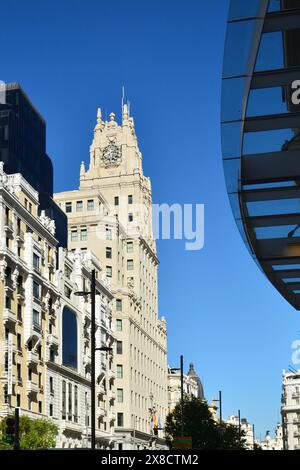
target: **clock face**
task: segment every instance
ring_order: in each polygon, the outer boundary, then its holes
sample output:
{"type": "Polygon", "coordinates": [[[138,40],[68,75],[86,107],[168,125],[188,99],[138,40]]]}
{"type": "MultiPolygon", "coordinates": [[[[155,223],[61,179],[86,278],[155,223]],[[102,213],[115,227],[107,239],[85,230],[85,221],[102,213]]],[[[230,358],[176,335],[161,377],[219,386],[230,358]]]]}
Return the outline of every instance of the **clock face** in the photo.
{"type": "Polygon", "coordinates": [[[112,166],[116,166],[120,163],[121,159],[121,147],[112,142],[110,142],[104,149],[103,151],[102,160],[105,166],[108,167],[112,166]]]}

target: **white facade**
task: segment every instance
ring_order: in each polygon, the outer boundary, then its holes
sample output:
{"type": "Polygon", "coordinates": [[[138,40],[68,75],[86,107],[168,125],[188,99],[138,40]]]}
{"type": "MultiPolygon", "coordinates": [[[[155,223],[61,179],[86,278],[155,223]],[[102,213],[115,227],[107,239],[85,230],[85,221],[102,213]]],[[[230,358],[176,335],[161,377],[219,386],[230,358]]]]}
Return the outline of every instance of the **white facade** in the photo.
{"type": "Polygon", "coordinates": [[[300,450],[300,369],[296,373],[283,371],[282,382],[282,399],[281,410],[283,430],[284,449],[289,450],[300,450]]]}
{"type": "Polygon", "coordinates": [[[266,435],[263,441],[259,442],[258,443],[262,450],[283,450],[283,437],[282,426],[278,423],[275,429],[275,436],[276,437],[272,438],[269,431],[266,432],[266,435]]]}
{"type": "Polygon", "coordinates": [[[236,426],[238,428],[240,424],[241,432],[242,430],[245,434],[244,438],[246,442],[246,447],[251,450],[253,450],[254,440],[253,429],[253,425],[248,422],[247,419],[243,418],[241,419],[239,424],[239,420],[238,416],[231,415],[227,420],[226,423],[229,424],[236,426]]]}
{"type": "MultiPolygon", "coordinates": [[[[54,222],[38,211],[38,194],[20,174],[6,175],[1,164],[0,167],[0,417],[12,414],[17,406],[21,413],[33,418],[48,417],[58,426],[57,447],[90,447],[90,340],[90,316],[91,306],[88,297],[74,296],[75,291],[89,289],[91,269],[95,268],[97,275],[97,291],[101,294],[96,296],[96,346],[114,346],[115,340],[112,323],[112,306],[113,296],[98,259],[90,251],[69,253],[61,248],[57,249],[54,222]],[[75,322],[75,338],[71,330],[68,338],[68,327],[63,332],[64,316],[67,308],[75,322]],[[73,344],[74,357],[66,361],[68,350],[64,354],[64,346],[73,344]]],[[[96,433],[97,447],[114,447],[115,410],[115,372],[112,365],[112,354],[98,352],[96,358],[97,398],[96,408],[97,416],[96,433]]]]}
{"type": "Polygon", "coordinates": [[[68,217],[69,239],[69,249],[92,250],[101,261],[111,282],[112,291],[115,297],[115,305],[113,316],[116,327],[117,346],[114,356],[114,366],[117,372],[116,387],[118,398],[115,405],[117,417],[115,431],[118,437],[117,447],[125,449],[165,448],[163,429],[154,437],[152,420],[157,419],[163,428],[168,408],[167,381],[168,374],[167,367],[166,320],[158,315],[157,269],[158,265],[155,242],[152,232],[152,199],[150,179],[143,175],[142,158],[135,132],[133,118],[129,116],[128,109],[125,104],[122,109],[122,125],[116,122],[114,113],[110,114],[109,121],[104,121],[99,108],[92,143],[90,147],[90,156],[89,167],[85,170],[85,162],[80,165],[80,189],[56,194],[54,198],[68,217]]]}
{"type": "MultiPolygon", "coordinates": [[[[168,367],[168,408],[169,414],[181,400],[181,377],[180,370],[168,367]]],[[[201,383],[193,368],[193,364],[191,364],[189,372],[187,374],[183,374],[183,393],[188,396],[197,398],[204,399],[203,392],[203,388],[201,383]]]]}

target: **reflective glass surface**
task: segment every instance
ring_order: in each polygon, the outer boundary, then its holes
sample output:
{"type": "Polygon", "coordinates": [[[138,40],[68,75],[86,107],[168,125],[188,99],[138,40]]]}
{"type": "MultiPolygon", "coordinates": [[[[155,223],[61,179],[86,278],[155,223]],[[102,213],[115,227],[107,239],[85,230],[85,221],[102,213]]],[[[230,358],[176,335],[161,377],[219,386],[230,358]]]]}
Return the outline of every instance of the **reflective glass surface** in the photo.
{"type": "Polygon", "coordinates": [[[300,264],[291,264],[287,265],[276,265],[272,266],[274,270],[300,270],[300,264]]]}
{"type": "Polygon", "coordinates": [[[285,214],[289,214],[300,213],[300,199],[283,199],[267,201],[261,201],[249,202],[246,204],[250,216],[259,216],[285,214]]]}
{"type": "Polygon", "coordinates": [[[223,123],[221,127],[222,148],[223,152],[223,159],[229,158],[240,157],[241,153],[242,126],[241,122],[239,121],[237,122],[227,123],[223,123]]]}
{"type": "Polygon", "coordinates": [[[289,232],[295,228],[295,225],[281,225],[283,226],[265,227],[260,227],[255,229],[255,234],[257,239],[264,239],[281,238],[285,238],[288,236],[289,232]]]}
{"type": "Polygon", "coordinates": [[[265,183],[249,185],[243,185],[243,190],[263,189],[280,188],[288,187],[292,187],[296,185],[295,181],[288,181],[284,182],[279,182],[265,183]]]}
{"type": "Polygon", "coordinates": [[[272,88],[254,89],[250,91],[247,108],[247,117],[253,116],[257,116],[277,114],[286,113],[289,111],[287,103],[285,97],[285,89],[281,87],[274,87],[272,88]]]}
{"type": "Polygon", "coordinates": [[[234,23],[229,23],[227,27],[227,32],[225,46],[225,57],[223,67],[223,78],[234,77],[245,75],[248,67],[248,60],[254,34],[255,20],[245,21],[234,23]]]}
{"type": "Polygon", "coordinates": [[[241,119],[243,107],[244,97],[244,93],[245,79],[242,77],[236,78],[223,80],[222,87],[222,109],[221,120],[222,122],[231,121],[235,121],[241,119]]]}
{"type": "Polygon", "coordinates": [[[249,1],[245,0],[231,0],[230,4],[228,20],[230,21],[235,20],[255,17],[259,13],[261,2],[261,0],[253,0],[249,1]]]}
{"type": "Polygon", "coordinates": [[[265,131],[253,132],[245,133],[243,141],[243,155],[252,154],[256,154],[274,152],[285,150],[288,150],[288,144],[295,136],[295,135],[292,129],[281,129],[277,130],[265,131]]]}
{"type": "Polygon", "coordinates": [[[297,278],[289,278],[283,279],[282,278],[283,282],[288,283],[293,283],[297,282],[296,283],[300,282],[300,278],[299,277],[297,278]]]}
{"type": "Polygon", "coordinates": [[[63,312],[63,365],[73,368],[77,368],[77,319],[75,313],[68,308],[69,307],[64,307],[63,312]]]}
{"type": "Polygon", "coordinates": [[[262,35],[261,42],[256,62],[255,71],[263,71],[268,70],[279,69],[283,68],[284,61],[283,54],[283,36],[281,32],[274,32],[270,33],[266,33],[262,35]]]}
{"type": "Polygon", "coordinates": [[[228,193],[236,192],[237,190],[238,181],[240,177],[240,158],[236,159],[233,159],[223,160],[224,171],[227,188],[228,193]]]}
{"type": "Polygon", "coordinates": [[[268,12],[275,12],[283,10],[291,9],[295,9],[300,8],[300,0],[284,0],[286,1],[278,0],[270,0],[268,10],[268,12]]]}

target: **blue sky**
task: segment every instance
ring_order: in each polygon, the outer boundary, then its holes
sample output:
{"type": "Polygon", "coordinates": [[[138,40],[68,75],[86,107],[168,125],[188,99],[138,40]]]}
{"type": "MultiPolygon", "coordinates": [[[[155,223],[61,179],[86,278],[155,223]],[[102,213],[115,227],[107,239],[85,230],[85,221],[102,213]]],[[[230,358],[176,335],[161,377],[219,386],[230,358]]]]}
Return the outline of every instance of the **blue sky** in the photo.
{"type": "Polygon", "coordinates": [[[241,411],[241,415],[254,422],[258,435],[273,429],[280,416],[281,372],[291,361],[291,342],[297,338],[299,328],[298,313],[283,300],[252,261],[237,231],[229,206],[223,175],[220,142],[220,96],[222,59],[228,2],[224,0],[209,2],[194,0],[92,1],[55,1],[19,0],[1,4],[1,30],[0,80],[19,81],[47,121],[47,149],[54,163],[55,191],[77,188],[81,159],[87,162],[98,105],[108,114],[113,110],[120,117],[121,89],[124,84],[130,101],[143,158],[145,175],[151,176],[154,202],[205,203],[205,248],[198,252],[186,252],[182,241],[159,241],[158,246],[160,262],[159,276],[160,314],[166,316],[168,323],[169,363],[178,366],[180,353],[184,355],[186,369],[192,360],[203,381],[208,400],[216,397],[219,389],[223,390],[223,412],[225,416],[241,411]]]}

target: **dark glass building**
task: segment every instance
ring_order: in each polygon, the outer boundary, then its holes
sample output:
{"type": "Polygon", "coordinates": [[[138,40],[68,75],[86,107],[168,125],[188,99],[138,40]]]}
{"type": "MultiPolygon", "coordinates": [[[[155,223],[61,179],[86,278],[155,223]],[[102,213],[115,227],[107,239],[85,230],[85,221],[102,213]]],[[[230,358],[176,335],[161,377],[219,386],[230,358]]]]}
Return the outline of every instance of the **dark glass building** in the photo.
{"type": "Polygon", "coordinates": [[[46,125],[44,120],[32,104],[20,86],[16,83],[6,84],[6,95],[5,104],[0,104],[0,161],[4,161],[4,169],[8,174],[21,173],[26,180],[39,192],[40,210],[44,210],[48,216],[55,220],[56,228],[56,236],[61,246],[67,246],[67,219],[64,213],[53,200],[53,169],[51,160],[46,153],[46,125]]]}
{"type": "Polygon", "coordinates": [[[225,47],[222,87],[222,146],[224,169],[228,193],[233,213],[242,237],[249,251],[259,266],[276,288],[296,309],[300,310],[300,46],[300,0],[231,0],[230,4],[225,47]]]}

